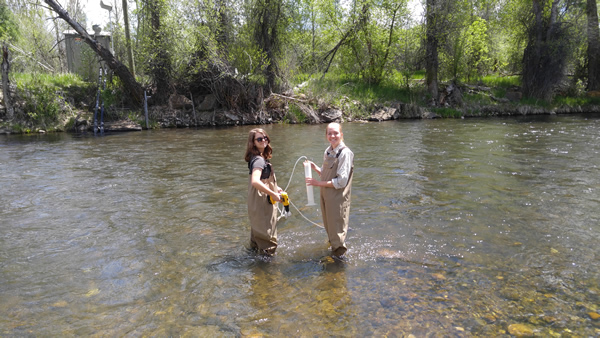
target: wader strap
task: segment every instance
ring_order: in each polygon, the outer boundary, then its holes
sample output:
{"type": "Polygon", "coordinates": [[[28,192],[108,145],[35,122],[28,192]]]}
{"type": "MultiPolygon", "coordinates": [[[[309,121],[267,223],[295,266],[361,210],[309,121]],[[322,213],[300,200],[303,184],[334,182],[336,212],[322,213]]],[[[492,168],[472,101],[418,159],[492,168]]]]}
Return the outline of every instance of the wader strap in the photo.
{"type": "MultiPolygon", "coordinates": [[[[339,157],[341,153],[346,147],[341,147],[343,148],[340,148],[335,157],[335,158],[339,158],[339,157]]],[[[327,153],[328,157],[330,153],[328,151],[327,153]]]]}

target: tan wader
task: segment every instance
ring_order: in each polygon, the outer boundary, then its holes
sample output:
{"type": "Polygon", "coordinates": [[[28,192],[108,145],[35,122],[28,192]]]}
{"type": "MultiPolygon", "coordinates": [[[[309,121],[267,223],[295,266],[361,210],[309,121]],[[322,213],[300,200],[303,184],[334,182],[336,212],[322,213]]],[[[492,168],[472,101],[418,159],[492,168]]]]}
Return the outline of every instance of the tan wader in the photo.
{"type": "MultiPolygon", "coordinates": [[[[346,187],[340,189],[325,187],[320,187],[321,204],[324,226],[327,232],[333,255],[338,256],[342,256],[346,251],[345,239],[348,231],[350,204],[351,200],[351,189],[353,173],[352,168],[346,187]]],[[[336,177],[339,163],[339,158],[326,156],[321,171],[320,177],[322,181],[328,181],[336,177]]]]}
{"type": "MultiPolygon", "coordinates": [[[[248,211],[251,229],[251,247],[259,249],[261,253],[265,253],[270,255],[274,254],[277,247],[277,230],[276,226],[277,216],[277,209],[275,204],[270,204],[267,199],[268,194],[259,191],[251,185],[251,175],[249,175],[248,188],[248,196],[247,200],[248,206],[248,211]]],[[[261,181],[269,186],[272,190],[277,191],[275,174],[271,173],[270,178],[261,181]]]]}

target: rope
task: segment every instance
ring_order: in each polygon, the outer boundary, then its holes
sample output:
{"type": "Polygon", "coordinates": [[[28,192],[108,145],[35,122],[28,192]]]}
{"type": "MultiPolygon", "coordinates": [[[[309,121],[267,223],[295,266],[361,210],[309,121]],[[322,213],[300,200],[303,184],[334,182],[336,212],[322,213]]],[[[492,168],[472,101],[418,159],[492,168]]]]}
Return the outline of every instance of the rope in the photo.
{"type": "MultiPolygon", "coordinates": [[[[305,216],[288,197],[289,201],[289,202],[304,219],[310,223],[321,228],[324,228],[324,226],[320,224],[314,222],[305,216]]],[[[300,156],[296,162],[295,163],[287,185],[284,191],[287,191],[291,182],[296,167],[299,161],[304,158],[308,160],[309,159],[305,156],[300,156]]],[[[277,219],[278,222],[282,217],[285,217],[285,210],[282,205],[282,208],[277,207],[278,210],[280,215],[277,219]]]]}

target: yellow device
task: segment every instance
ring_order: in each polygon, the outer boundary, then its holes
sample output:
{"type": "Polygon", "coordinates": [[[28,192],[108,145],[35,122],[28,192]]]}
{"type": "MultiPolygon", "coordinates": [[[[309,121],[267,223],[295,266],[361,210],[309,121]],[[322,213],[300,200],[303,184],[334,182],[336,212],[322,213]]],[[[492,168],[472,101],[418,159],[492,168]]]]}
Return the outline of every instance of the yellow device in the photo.
{"type": "Polygon", "coordinates": [[[281,197],[283,206],[285,207],[286,213],[288,213],[290,212],[289,207],[289,201],[288,194],[286,192],[282,192],[284,193],[281,193],[281,197]]]}
{"type": "MultiPolygon", "coordinates": [[[[285,191],[280,194],[280,198],[283,205],[285,209],[285,213],[284,215],[286,218],[291,215],[289,205],[290,204],[288,195],[285,191]]],[[[268,195],[268,199],[271,204],[275,204],[276,203],[270,195],[268,195]]]]}

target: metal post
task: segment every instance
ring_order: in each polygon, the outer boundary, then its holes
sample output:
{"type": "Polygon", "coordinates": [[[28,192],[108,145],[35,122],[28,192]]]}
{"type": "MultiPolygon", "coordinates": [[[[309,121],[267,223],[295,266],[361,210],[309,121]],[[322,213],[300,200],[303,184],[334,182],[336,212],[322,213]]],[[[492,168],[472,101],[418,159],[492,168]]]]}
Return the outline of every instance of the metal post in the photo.
{"type": "MultiPolygon", "coordinates": [[[[102,137],[104,134],[104,121],[103,119],[105,107],[104,103],[104,98],[102,98],[101,112],[100,119],[100,133],[102,137]]],[[[104,71],[103,83],[102,88],[104,91],[106,88],[106,77],[107,73],[106,70],[102,68],[104,71]]]]}
{"type": "Polygon", "coordinates": [[[191,92],[190,91],[190,96],[192,103],[193,112],[195,127],[197,127],[197,121],[195,108],[193,96],[191,92]]]}
{"type": "Polygon", "coordinates": [[[148,109],[147,106],[147,99],[148,97],[146,91],[144,91],[144,107],[146,123],[146,128],[149,129],[148,109]]]}
{"type": "Polygon", "coordinates": [[[94,135],[96,135],[98,126],[97,116],[99,103],[100,98],[102,75],[102,67],[99,67],[99,68],[98,89],[96,99],[96,103],[94,113],[94,125],[93,127],[94,131],[94,135]]]}

